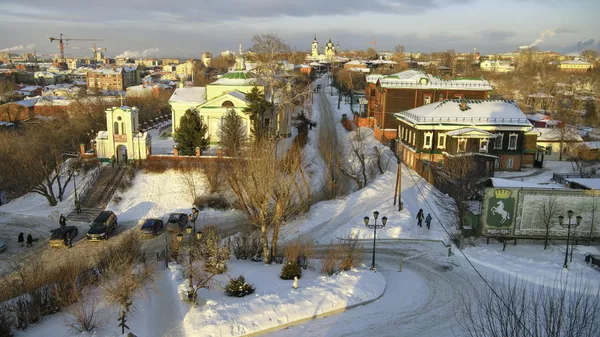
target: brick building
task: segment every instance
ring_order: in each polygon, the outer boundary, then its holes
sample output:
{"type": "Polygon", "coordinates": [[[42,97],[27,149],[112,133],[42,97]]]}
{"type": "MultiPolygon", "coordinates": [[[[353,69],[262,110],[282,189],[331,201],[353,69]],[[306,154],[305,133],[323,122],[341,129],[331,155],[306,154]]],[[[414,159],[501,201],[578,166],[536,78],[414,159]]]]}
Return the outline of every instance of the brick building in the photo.
{"type": "Polygon", "coordinates": [[[536,153],[536,142],[537,134],[524,114],[513,101],[501,100],[463,100],[445,100],[394,114],[398,127],[397,131],[399,135],[397,149],[405,164],[416,171],[431,182],[433,178],[429,173],[428,167],[444,167],[444,162],[458,157],[473,156],[491,177],[495,170],[503,170],[514,171],[533,166],[536,153]]]}
{"type": "Polygon", "coordinates": [[[448,99],[487,99],[492,88],[488,81],[481,79],[469,79],[445,80],[418,70],[409,70],[390,75],[368,75],[365,93],[368,100],[367,111],[368,125],[374,128],[376,138],[383,142],[397,138],[398,121],[393,116],[397,113],[448,99]]]}
{"type": "Polygon", "coordinates": [[[139,71],[135,65],[125,65],[125,66],[114,68],[101,68],[87,72],[87,85],[88,89],[97,89],[103,91],[122,91],[131,86],[138,85],[140,82],[140,75],[139,71]]]}

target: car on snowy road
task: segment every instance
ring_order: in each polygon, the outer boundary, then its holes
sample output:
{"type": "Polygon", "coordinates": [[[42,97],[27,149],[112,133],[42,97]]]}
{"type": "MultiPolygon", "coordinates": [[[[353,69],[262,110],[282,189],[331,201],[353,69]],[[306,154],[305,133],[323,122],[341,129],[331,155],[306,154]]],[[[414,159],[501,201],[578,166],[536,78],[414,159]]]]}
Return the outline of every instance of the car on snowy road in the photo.
{"type": "Polygon", "coordinates": [[[188,215],[184,213],[171,213],[167,222],[166,229],[167,231],[172,232],[178,233],[182,232],[185,228],[188,222],[188,215]]]}
{"type": "Polygon", "coordinates": [[[116,230],[117,224],[117,217],[114,212],[110,211],[102,211],[96,218],[93,222],[90,229],[88,231],[87,235],[88,240],[94,241],[99,240],[105,240],[111,232],[116,230]]]}
{"type": "Polygon", "coordinates": [[[67,226],[64,228],[60,228],[52,230],[52,233],[49,242],[50,247],[54,248],[69,247],[68,238],[70,238],[72,242],[78,233],[78,228],[75,226],[67,226]]]}
{"type": "Polygon", "coordinates": [[[163,223],[161,219],[152,218],[150,219],[146,219],[142,225],[140,229],[140,233],[142,237],[154,236],[158,234],[163,228],[164,227],[163,223]]]}

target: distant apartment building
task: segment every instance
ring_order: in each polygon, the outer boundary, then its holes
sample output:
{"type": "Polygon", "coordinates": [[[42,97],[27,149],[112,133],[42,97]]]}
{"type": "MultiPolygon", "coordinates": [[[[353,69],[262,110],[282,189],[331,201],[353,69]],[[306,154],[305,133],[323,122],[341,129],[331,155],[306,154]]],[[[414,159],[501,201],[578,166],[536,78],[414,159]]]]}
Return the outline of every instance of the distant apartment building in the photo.
{"type": "Polygon", "coordinates": [[[212,57],[212,53],[208,52],[206,52],[202,54],[202,61],[205,67],[209,67],[211,62],[212,57]]]}
{"type": "Polygon", "coordinates": [[[136,65],[125,65],[125,66],[114,68],[102,68],[90,71],[87,74],[87,83],[88,89],[96,89],[104,91],[122,91],[131,86],[138,85],[140,82],[140,74],[136,65]]]}
{"type": "Polygon", "coordinates": [[[180,60],[177,58],[162,58],[161,61],[161,65],[178,64],[180,64],[180,60]]]}
{"type": "Polygon", "coordinates": [[[505,73],[509,72],[514,71],[515,68],[508,61],[492,60],[486,60],[480,63],[480,67],[482,71],[493,72],[498,72],[505,73]]]}
{"type": "Polygon", "coordinates": [[[157,59],[136,59],[135,62],[136,65],[139,65],[147,67],[154,67],[159,65],[159,60],[157,59]]]}
{"type": "Polygon", "coordinates": [[[176,68],[175,73],[181,77],[191,77],[194,69],[194,63],[196,62],[192,61],[189,60],[184,63],[177,65],[176,68]]]}
{"type": "Polygon", "coordinates": [[[585,72],[590,71],[593,69],[593,65],[590,63],[586,61],[582,60],[571,60],[569,61],[564,61],[560,63],[559,68],[560,71],[571,72],[585,72]]]}
{"type": "Polygon", "coordinates": [[[15,69],[20,70],[32,72],[38,71],[39,70],[39,66],[37,64],[33,63],[17,63],[19,64],[15,64],[15,69]]]}

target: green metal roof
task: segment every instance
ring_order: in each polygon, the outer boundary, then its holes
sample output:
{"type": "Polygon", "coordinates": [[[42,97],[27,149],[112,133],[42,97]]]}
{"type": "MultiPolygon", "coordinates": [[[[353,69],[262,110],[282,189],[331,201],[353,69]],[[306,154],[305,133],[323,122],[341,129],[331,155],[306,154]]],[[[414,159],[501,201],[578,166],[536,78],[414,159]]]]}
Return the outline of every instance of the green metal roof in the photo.
{"type": "Polygon", "coordinates": [[[221,78],[234,79],[250,79],[255,77],[251,74],[252,73],[241,71],[232,71],[234,72],[229,72],[223,75],[221,78]]]}

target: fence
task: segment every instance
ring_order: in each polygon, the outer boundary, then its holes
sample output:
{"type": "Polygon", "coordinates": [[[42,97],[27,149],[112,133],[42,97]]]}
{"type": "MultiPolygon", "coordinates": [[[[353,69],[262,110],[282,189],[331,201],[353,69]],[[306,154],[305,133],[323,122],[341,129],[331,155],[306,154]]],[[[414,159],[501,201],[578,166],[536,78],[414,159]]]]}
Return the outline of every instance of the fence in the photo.
{"type": "Polygon", "coordinates": [[[83,202],[83,197],[85,197],[87,191],[90,187],[90,186],[94,185],[102,169],[102,165],[98,165],[98,166],[94,168],[92,174],[91,172],[91,176],[82,187],[81,186],[78,192],[79,198],[79,202],[83,202]]]}
{"type": "Polygon", "coordinates": [[[560,184],[567,184],[569,183],[568,179],[577,178],[600,178],[600,175],[591,174],[569,173],[553,173],[553,177],[552,180],[560,184]]]}

